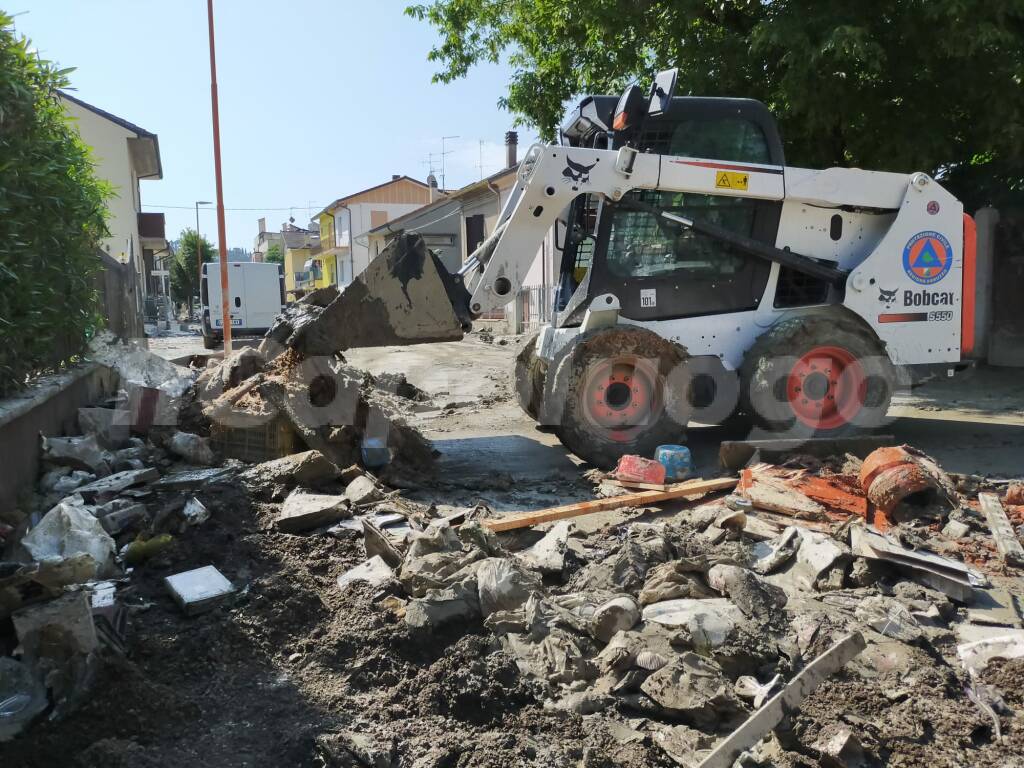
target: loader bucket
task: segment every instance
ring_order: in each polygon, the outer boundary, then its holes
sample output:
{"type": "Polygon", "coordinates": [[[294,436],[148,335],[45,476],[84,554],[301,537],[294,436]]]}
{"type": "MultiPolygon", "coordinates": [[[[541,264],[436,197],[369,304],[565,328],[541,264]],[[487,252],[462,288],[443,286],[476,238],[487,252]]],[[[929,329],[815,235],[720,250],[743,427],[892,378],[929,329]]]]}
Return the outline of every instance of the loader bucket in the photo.
{"type": "Polygon", "coordinates": [[[336,285],[314,291],[287,309],[267,334],[268,338],[295,349],[305,356],[330,355],[350,348],[414,344],[458,340],[472,327],[468,309],[469,295],[459,277],[451,275],[437,257],[427,248],[419,235],[404,233],[395,238],[350,285],[340,290],[336,285]]]}

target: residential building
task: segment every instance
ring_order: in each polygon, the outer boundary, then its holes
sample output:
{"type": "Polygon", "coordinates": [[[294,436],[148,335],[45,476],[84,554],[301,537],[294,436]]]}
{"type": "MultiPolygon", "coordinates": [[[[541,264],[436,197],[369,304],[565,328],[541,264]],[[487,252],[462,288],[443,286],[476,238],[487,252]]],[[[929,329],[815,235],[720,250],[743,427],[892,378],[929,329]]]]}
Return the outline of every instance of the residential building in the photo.
{"type": "Polygon", "coordinates": [[[314,254],[316,262],[326,284],[348,285],[352,279],[366,268],[372,255],[367,236],[369,231],[429,203],[440,193],[425,183],[404,175],[393,175],[390,181],[338,199],[319,212],[313,219],[319,224],[320,247],[314,254]],[[334,274],[334,279],[328,284],[326,275],[334,274]]]}
{"type": "MultiPolygon", "coordinates": [[[[434,252],[450,272],[456,272],[479,245],[494,231],[500,215],[517,180],[518,165],[516,132],[511,131],[506,134],[506,167],[496,173],[451,192],[434,202],[371,230],[366,234],[372,257],[380,253],[391,239],[403,232],[416,232],[422,236],[426,245],[434,252]]],[[[550,315],[550,301],[556,270],[553,230],[541,243],[536,256],[524,280],[520,295],[510,306],[512,311],[494,313],[482,319],[502,325],[501,329],[519,333],[526,325],[547,321],[550,315]]]]}
{"type": "Polygon", "coordinates": [[[306,229],[295,226],[291,221],[283,224],[280,232],[283,249],[285,284],[287,299],[299,299],[311,289],[317,287],[317,271],[313,259],[314,252],[318,250],[320,241],[319,233],[312,229],[306,229]]]}
{"type": "Polygon", "coordinates": [[[85,144],[92,148],[96,175],[110,183],[115,194],[107,203],[109,212],[108,227],[110,234],[101,243],[102,250],[120,262],[132,264],[138,275],[143,295],[159,290],[160,276],[151,274],[168,249],[163,213],[142,213],[140,180],[158,180],[162,178],[162,167],[157,135],[130,122],[89,104],[66,92],[59,93],[65,111],[74,121],[85,144]]]}
{"type": "MultiPolygon", "coordinates": [[[[281,232],[268,231],[266,225],[266,218],[262,217],[258,219],[258,234],[254,240],[253,261],[258,262],[266,261],[266,257],[272,245],[277,244],[283,256],[284,250],[284,240],[281,232]]],[[[281,225],[283,230],[285,225],[281,225]]]]}

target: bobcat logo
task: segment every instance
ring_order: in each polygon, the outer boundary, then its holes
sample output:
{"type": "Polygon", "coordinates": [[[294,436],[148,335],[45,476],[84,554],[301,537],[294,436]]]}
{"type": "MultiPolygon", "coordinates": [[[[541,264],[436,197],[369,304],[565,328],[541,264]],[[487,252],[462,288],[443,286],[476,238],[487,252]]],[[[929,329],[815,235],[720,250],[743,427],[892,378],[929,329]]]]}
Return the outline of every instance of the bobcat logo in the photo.
{"type": "Polygon", "coordinates": [[[879,301],[885,303],[887,308],[892,306],[898,292],[898,289],[886,290],[879,287],[879,301]]]}
{"type": "Polygon", "coordinates": [[[566,183],[571,183],[573,191],[579,190],[578,184],[587,184],[590,180],[590,172],[599,160],[590,165],[585,165],[575,162],[567,156],[567,165],[562,174],[566,183]]]}

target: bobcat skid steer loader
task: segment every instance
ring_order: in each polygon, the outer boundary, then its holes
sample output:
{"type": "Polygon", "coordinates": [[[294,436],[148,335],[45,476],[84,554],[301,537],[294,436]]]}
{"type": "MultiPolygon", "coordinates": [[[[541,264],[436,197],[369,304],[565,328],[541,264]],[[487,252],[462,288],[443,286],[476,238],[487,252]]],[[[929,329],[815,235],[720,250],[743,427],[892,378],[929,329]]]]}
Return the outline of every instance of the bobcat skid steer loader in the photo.
{"type": "Polygon", "coordinates": [[[880,424],[896,384],[923,371],[956,369],[970,357],[974,346],[975,230],[961,203],[930,176],[839,168],[811,170],[786,166],[776,123],[764,105],[751,99],[674,97],[676,72],[661,72],[647,94],[632,85],[621,97],[587,96],[569,116],[560,143],[530,148],[494,232],[453,276],[413,233],[398,236],[348,290],[322,289],[292,309],[269,335],[309,355],[330,355],[349,347],[460,339],[474,319],[514,300],[542,241],[552,228],[560,266],[553,321],[523,348],[516,362],[516,393],[525,412],[554,429],[568,449],[597,466],[608,467],[626,452],[650,455],[656,445],[678,441],[688,422],[718,423],[737,411],[784,436],[836,436],[880,424]]]}

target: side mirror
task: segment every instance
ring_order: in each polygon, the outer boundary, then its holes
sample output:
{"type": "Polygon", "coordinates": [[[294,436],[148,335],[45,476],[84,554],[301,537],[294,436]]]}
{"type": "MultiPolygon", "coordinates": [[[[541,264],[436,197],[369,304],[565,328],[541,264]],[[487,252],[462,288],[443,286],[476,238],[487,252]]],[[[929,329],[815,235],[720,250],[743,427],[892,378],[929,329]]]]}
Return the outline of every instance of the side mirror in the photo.
{"type": "Polygon", "coordinates": [[[646,106],[643,93],[637,85],[629,85],[621,96],[615,111],[612,124],[612,130],[621,131],[636,126],[644,116],[644,111],[646,106]]]}
{"type": "Polygon", "coordinates": [[[676,88],[678,76],[678,70],[674,68],[658,73],[652,86],[649,104],[647,110],[647,116],[657,117],[668,111],[676,88]]]}

